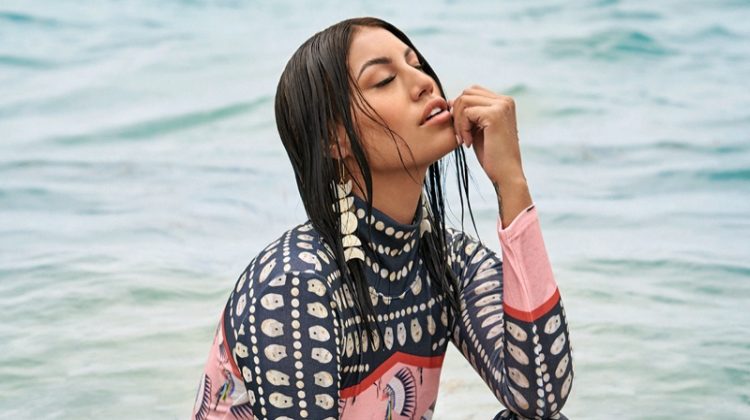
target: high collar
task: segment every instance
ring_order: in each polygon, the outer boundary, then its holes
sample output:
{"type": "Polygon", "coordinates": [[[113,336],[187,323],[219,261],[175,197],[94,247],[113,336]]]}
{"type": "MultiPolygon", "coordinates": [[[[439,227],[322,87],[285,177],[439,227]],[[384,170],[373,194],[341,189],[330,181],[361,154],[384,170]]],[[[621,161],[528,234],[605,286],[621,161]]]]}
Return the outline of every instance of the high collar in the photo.
{"type": "Polygon", "coordinates": [[[365,262],[369,270],[368,278],[376,278],[373,285],[377,289],[393,290],[389,283],[401,283],[414,278],[421,266],[420,258],[418,257],[420,238],[420,227],[424,214],[422,202],[423,195],[417,204],[414,217],[409,225],[398,222],[375,207],[372,208],[372,216],[367,219],[367,201],[353,194],[354,199],[355,213],[358,219],[357,230],[357,235],[362,242],[365,255],[365,262]]]}

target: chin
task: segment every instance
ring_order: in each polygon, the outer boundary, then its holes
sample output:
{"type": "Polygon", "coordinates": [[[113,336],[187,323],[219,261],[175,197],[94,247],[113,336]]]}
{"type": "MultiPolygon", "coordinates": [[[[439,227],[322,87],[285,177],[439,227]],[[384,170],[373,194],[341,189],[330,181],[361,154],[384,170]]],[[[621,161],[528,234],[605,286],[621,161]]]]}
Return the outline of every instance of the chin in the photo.
{"type": "Polygon", "coordinates": [[[442,133],[434,138],[429,150],[430,155],[428,159],[429,164],[435,163],[453,151],[458,147],[452,130],[446,134],[442,133]]]}

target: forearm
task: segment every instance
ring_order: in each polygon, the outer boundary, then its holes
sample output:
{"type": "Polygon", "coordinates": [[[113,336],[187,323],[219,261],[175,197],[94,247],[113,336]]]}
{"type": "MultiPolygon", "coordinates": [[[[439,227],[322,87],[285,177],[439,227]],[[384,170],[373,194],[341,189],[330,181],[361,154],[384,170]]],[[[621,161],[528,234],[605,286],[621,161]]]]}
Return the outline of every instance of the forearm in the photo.
{"type": "Polygon", "coordinates": [[[518,170],[508,173],[507,175],[499,176],[492,180],[493,185],[497,197],[499,214],[502,222],[502,228],[506,228],[518,215],[523,210],[533,204],[526,179],[522,171],[518,170]]]}

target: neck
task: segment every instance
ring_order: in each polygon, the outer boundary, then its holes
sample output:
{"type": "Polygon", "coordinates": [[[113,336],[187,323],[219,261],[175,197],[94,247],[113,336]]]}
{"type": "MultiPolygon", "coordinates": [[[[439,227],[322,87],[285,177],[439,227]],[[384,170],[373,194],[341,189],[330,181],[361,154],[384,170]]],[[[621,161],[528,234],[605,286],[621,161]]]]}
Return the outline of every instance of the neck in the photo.
{"type": "MultiPolygon", "coordinates": [[[[417,182],[404,172],[383,174],[373,173],[372,177],[373,187],[373,195],[372,199],[373,205],[377,209],[399,223],[406,224],[412,223],[414,217],[419,203],[426,171],[426,169],[417,171],[418,176],[414,176],[417,182]]],[[[352,193],[363,199],[365,195],[354,182],[352,193]]],[[[360,177],[358,180],[363,187],[364,182],[360,177]]]]}

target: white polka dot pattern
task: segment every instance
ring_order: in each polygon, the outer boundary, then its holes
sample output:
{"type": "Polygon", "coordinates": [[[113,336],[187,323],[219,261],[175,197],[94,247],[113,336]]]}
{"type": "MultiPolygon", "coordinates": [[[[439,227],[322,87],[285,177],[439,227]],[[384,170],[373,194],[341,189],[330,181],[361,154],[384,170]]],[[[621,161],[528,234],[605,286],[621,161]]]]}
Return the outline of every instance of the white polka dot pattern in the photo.
{"type": "Polygon", "coordinates": [[[462,313],[457,318],[451,339],[501,402],[510,409],[500,412],[495,419],[566,419],[559,411],[567,399],[573,376],[571,351],[562,300],[558,300],[551,308],[530,322],[514,318],[505,312],[502,303],[502,262],[495,253],[487,249],[470,235],[451,229],[451,260],[455,271],[461,272],[461,301],[462,313]]]}
{"type": "Polygon", "coordinates": [[[495,419],[566,418],[560,412],[570,392],[573,378],[573,358],[562,301],[558,299],[530,320],[517,319],[506,313],[503,300],[503,265],[495,253],[467,235],[449,228],[446,237],[449,266],[459,279],[461,313],[454,314],[443,295],[438,294],[419,253],[420,221],[418,213],[412,225],[401,225],[374,209],[373,217],[365,214],[361,200],[355,198],[358,235],[364,245],[364,265],[369,287],[363,291],[375,308],[375,317],[381,329],[370,336],[363,333],[365,322],[354,309],[354,291],[341,281],[341,273],[332,252],[309,222],[289,230],[262,250],[241,275],[226,307],[215,338],[214,358],[210,359],[197,396],[193,418],[203,420],[228,411],[236,419],[356,419],[388,414],[394,418],[431,418],[435,408],[440,365],[449,340],[459,349],[507,410],[500,411],[495,419]],[[392,366],[394,358],[424,365],[392,366]],[[375,392],[370,398],[358,387],[375,392]],[[373,379],[371,374],[380,368],[381,376],[373,379]],[[366,236],[370,227],[374,236],[366,236]]]}

